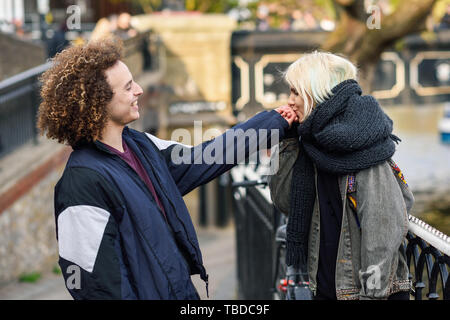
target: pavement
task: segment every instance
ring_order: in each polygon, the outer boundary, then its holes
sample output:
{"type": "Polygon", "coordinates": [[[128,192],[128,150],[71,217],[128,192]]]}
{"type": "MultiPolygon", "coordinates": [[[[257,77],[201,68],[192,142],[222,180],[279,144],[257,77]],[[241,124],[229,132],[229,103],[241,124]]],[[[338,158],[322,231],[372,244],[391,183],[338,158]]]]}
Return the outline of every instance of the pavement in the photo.
{"type": "MultiPolygon", "coordinates": [[[[197,228],[198,239],[202,250],[204,265],[209,275],[209,300],[233,300],[237,299],[237,293],[235,239],[234,226],[232,225],[221,229],[212,227],[206,228],[197,228]]],[[[0,287],[0,300],[72,300],[72,298],[66,289],[64,283],[62,276],[52,273],[42,274],[41,279],[34,283],[13,282],[0,287]]],[[[205,285],[198,275],[194,275],[192,278],[194,284],[197,289],[201,299],[207,299],[206,294],[205,285]]]]}

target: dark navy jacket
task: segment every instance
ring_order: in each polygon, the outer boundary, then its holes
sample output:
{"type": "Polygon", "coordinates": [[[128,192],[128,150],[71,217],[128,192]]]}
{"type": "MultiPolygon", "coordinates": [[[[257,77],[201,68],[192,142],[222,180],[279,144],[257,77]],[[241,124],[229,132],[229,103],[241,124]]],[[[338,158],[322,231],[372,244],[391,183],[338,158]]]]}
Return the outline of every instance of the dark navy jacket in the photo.
{"type": "Polygon", "coordinates": [[[270,147],[272,142],[283,137],[288,124],[276,111],[265,111],[229,130],[221,136],[195,147],[190,147],[171,141],[162,140],[149,134],[136,131],[125,127],[122,138],[137,156],[148,174],[165,209],[166,221],[150,192],[135,171],[98,141],[75,148],[69,159],[64,172],[55,189],[55,216],[61,269],[69,292],[76,299],[199,299],[198,294],[189,275],[198,274],[206,283],[208,277],[204,267],[197,237],[189,214],[182,197],[195,188],[210,181],[231,168],[238,162],[256,151],[255,140],[238,138],[252,130],[257,133],[257,144],[270,147]],[[205,154],[213,158],[215,162],[204,161],[205,154]]]}

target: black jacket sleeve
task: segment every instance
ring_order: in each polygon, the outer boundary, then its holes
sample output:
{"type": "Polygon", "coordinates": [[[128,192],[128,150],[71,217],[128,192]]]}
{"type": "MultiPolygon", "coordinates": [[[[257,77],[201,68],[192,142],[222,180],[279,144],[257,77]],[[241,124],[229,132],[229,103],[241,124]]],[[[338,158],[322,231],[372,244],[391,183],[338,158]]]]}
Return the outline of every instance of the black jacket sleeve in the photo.
{"type": "Polygon", "coordinates": [[[250,157],[257,157],[257,151],[268,149],[277,144],[284,136],[289,124],[280,114],[273,110],[271,111],[263,111],[243,123],[239,124],[228,130],[222,135],[193,147],[185,145],[172,141],[167,141],[148,135],[151,140],[155,143],[163,154],[169,169],[182,195],[186,194],[195,188],[212,180],[250,157]]]}
{"type": "Polygon", "coordinates": [[[110,189],[108,183],[100,174],[93,170],[85,168],[67,168],[55,188],[55,214],[59,256],[59,262],[65,282],[67,288],[74,299],[121,299],[121,283],[118,242],[119,238],[117,219],[120,219],[120,203],[114,196],[114,191],[110,189]]]}

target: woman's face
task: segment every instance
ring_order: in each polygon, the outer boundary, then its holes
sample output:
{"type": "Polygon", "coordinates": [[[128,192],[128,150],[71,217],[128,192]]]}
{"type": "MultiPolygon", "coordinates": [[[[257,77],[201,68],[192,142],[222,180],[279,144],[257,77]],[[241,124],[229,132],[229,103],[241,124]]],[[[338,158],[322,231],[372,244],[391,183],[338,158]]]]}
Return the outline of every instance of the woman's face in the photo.
{"type": "Polygon", "coordinates": [[[298,118],[298,122],[302,122],[304,117],[304,100],[300,94],[298,93],[294,87],[290,87],[290,93],[288,101],[288,105],[293,109],[296,114],[298,118]]]}

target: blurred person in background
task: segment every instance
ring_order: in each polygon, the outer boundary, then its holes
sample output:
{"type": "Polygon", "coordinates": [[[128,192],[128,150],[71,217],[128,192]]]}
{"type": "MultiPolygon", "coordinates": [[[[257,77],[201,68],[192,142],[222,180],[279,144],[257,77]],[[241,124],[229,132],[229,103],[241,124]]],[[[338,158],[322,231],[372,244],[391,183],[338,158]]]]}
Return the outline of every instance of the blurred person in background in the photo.
{"type": "Polygon", "coordinates": [[[118,15],[116,14],[111,14],[113,15],[108,16],[108,20],[110,24],[110,32],[115,33],[118,27],[118,15]]]}
{"type": "Polygon", "coordinates": [[[106,18],[102,18],[97,21],[95,28],[91,34],[90,39],[91,41],[95,41],[112,36],[111,27],[110,21],[106,18]]]}
{"type": "Polygon", "coordinates": [[[59,26],[53,37],[48,42],[48,57],[51,58],[68,46],[70,42],[66,39],[66,34],[68,30],[67,25],[65,19],[59,26]]]}
{"type": "Polygon", "coordinates": [[[308,30],[311,30],[318,29],[319,26],[316,20],[311,12],[307,11],[304,14],[304,20],[308,30]]]}
{"type": "Polygon", "coordinates": [[[269,17],[269,8],[264,4],[260,4],[257,9],[257,15],[256,13],[257,18],[256,23],[257,30],[262,31],[266,31],[270,28],[268,19],[269,17]]]}
{"type": "Polygon", "coordinates": [[[291,15],[291,26],[292,30],[298,31],[307,29],[307,26],[305,20],[304,20],[302,11],[297,9],[298,10],[294,10],[291,15]]]}
{"type": "Polygon", "coordinates": [[[446,12],[442,18],[438,27],[439,30],[443,30],[448,29],[450,28],[450,3],[448,6],[447,4],[446,12]]]}
{"type": "Polygon", "coordinates": [[[114,32],[114,34],[122,39],[125,39],[135,37],[138,33],[131,25],[131,16],[129,13],[123,12],[118,16],[117,23],[117,28],[114,32]]]}
{"type": "Polygon", "coordinates": [[[26,34],[25,33],[23,26],[23,20],[21,19],[14,19],[13,22],[14,27],[15,31],[15,33],[18,37],[22,37],[26,34]]]}

